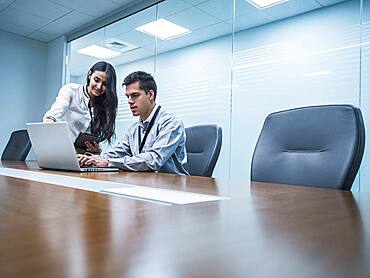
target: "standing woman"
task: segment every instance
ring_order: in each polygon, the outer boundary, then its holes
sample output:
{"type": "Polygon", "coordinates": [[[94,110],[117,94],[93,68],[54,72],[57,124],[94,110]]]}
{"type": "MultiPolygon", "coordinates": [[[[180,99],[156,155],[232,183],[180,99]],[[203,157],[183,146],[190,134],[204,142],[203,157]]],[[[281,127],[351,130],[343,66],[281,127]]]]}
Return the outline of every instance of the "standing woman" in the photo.
{"type": "MultiPolygon", "coordinates": [[[[115,134],[115,122],[118,102],[116,90],[116,74],[112,65],[106,62],[102,61],[93,65],[87,75],[87,85],[83,85],[72,83],[66,84],[61,88],[55,101],[43,117],[43,122],[50,122],[67,121],[71,133],[74,140],[78,136],[80,132],[87,132],[106,140],[110,143],[115,134]]],[[[87,150],[93,153],[100,153],[99,145],[95,142],[90,142],[86,141],[85,144],[87,150]]]]}

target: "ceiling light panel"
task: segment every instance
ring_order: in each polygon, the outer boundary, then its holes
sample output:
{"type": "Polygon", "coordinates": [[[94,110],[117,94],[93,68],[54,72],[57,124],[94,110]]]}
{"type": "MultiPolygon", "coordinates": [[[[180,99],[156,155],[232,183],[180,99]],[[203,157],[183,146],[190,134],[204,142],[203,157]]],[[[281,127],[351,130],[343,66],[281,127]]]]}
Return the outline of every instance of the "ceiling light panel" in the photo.
{"type": "Polygon", "coordinates": [[[269,8],[276,5],[281,4],[290,0],[245,0],[254,6],[259,9],[264,9],[269,8]]]}
{"type": "Polygon", "coordinates": [[[98,46],[93,44],[87,47],[81,49],[77,51],[79,53],[97,58],[102,59],[107,59],[119,56],[121,55],[121,53],[117,51],[114,51],[110,49],[104,47],[98,46]]]}
{"type": "Polygon", "coordinates": [[[190,30],[175,24],[162,18],[157,20],[141,26],[135,29],[137,30],[144,33],[152,36],[157,37],[162,40],[167,40],[183,35],[187,34],[191,32],[190,30]]]}

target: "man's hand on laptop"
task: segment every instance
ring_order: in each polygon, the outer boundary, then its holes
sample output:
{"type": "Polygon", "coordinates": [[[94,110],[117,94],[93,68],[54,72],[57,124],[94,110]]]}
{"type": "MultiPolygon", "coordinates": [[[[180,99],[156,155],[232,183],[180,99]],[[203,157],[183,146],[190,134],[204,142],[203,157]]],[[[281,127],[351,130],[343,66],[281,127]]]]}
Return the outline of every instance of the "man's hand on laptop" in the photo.
{"type": "Polygon", "coordinates": [[[80,166],[89,166],[104,167],[108,167],[109,163],[109,161],[99,156],[93,155],[94,156],[81,155],[77,155],[77,156],[80,166]]]}

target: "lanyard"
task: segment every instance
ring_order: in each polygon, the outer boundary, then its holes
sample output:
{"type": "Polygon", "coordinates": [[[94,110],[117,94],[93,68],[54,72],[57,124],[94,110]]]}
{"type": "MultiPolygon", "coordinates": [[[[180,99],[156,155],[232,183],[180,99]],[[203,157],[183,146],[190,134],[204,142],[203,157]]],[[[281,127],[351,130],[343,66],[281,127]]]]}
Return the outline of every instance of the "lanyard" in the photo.
{"type": "Polygon", "coordinates": [[[145,132],[143,140],[141,140],[141,129],[139,125],[138,128],[138,138],[139,152],[140,154],[145,144],[147,137],[150,132],[151,129],[154,124],[154,122],[160,110],[161,106],[158,106],[158,107],[149,124],[145,132]]]}

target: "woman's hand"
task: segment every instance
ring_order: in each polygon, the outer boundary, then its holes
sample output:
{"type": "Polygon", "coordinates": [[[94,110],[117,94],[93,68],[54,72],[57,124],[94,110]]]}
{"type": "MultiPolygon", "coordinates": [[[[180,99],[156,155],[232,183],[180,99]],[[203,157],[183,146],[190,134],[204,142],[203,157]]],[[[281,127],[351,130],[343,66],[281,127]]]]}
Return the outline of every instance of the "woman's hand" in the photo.
{"type": "Polygon", "coordinates": [[[95,154],[99,154],[101,153],[101,149],[99,145],[96,141],[91,142],[87,141],[84,142],[84,143],[87,149],[86,150],[91,153],[95,154]]]}
{"type": "Polygon", "coordinates": [[[51,117],[46,117],[44,120],[44,122],[48,123],[52,123],[56,122],[56,119],[51,117]]]}

